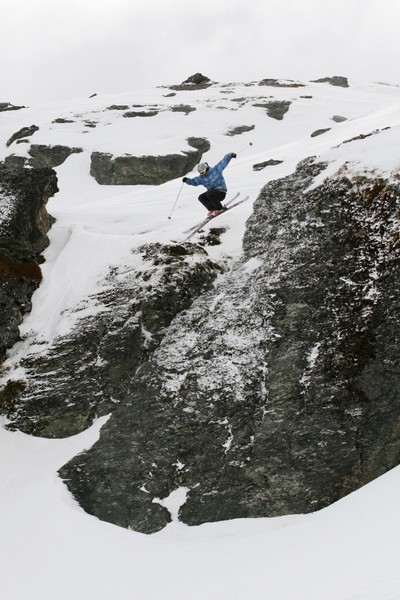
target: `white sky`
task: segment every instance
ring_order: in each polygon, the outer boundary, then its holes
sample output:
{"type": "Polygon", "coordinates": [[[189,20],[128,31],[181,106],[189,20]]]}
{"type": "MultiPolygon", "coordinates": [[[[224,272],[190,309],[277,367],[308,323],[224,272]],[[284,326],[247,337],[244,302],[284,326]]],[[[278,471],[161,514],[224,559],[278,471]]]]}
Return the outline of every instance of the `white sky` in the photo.
{"type": "Polygon", "coordinates": [[[194,73],[200,72],[216,81],[247,81],[269,77],[305,79],[336,75],[348,76],[350,80],[400,83],[399,66],[400,53],[399,48],[400,0],[189,0],[0,0],[0,102],[31,103],[86,97],[96,92],[116,93],[157,85],[179,83],[194,73]]]}

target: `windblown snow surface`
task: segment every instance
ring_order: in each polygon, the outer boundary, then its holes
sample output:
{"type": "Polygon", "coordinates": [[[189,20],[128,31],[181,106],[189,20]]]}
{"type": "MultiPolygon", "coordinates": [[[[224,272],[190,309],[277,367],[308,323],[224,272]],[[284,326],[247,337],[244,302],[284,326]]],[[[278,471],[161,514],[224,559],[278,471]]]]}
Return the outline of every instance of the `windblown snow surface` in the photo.
{"type": "MultiPolygon", "coordinates": [[[[41,286],[33,296],[33,309],[21,325],[21,341],[8,353],[4,377],[22,379],[21,357],[47,350],[57,337],[68,332],[80,319],[101,309],[87,300],[101,289],[111,266],[134,267],[139,256],[131,251],[147,242],[182,241],[185,237],[182,231],[203,218],[204,210],[197,200],[198,191],[176,180],[160,186],[99,186],[89,174],[91,151],[105,151],[115,156],[168,154],[188,150],[187,137],[208,137],[212,149],[202,158],[213,165],[230,151],[238,154],[225,171],[230,194],[250,195],[250,201],[218,218],[218,225],[226,228],[221,245],[207,248],[211,258],[228,261],[240,256],[245,224],[258,193],[267,182],[290,174],[301,159],[314,155],[329,164],[313,185],[336,173],[345,162],[350,172],[395,177],[400,175],[400,87],[377,84],[355,84],[343,89],[324,83],[308,83],[301,88],[267,87],[255,83],[214,85],[205,90],[179,91],[172,97],[166,87],[111,96],[100,95],[66,104],[43,105],[0,114],[0,161],[10,154],[25,155],[30,144],[22,143],[6,147],[6,141],[18,130],[34,123],[40,128],[29,140],[36,144],[60,144],[84,149],[57,168],[60,192],[48,202],[48,210],[57,220],[51,230],[41,286]],[[108,108],[115,105],[138,105],[159,110],[155,117],[123,119],[121,111],[108,108]],[[272,119],[258,104],[269,100],[291,100],[292,104],[282,120],[272,119]],[[271,159],[283,162],[257,171],[252,166],[271,159]],[[169,109],[182,103],[197,109],[187,114],[169,109]],[[238,136],[226,135],[238,126],[255,127],[238,136]],[[311,138],[313,131],[330,128],[326,133],[311,138]],[[334,115],[346,116],[346,121],[335,122],[334,115]]],[[[56,472],[64,463],[95,442],[107,417],[100,418],[88,431],[65,440],[41,439],[6,430],[3,418],[0,429],[0,594],[6,600],[389,600],[400,600],[400,467],[393,470],[330,507],[312,514],[260,519],[238,520],[188,527],[177,521],[178,508],[185,500],[185,489],[179,489],[161,502],[170,510],[174,521],[158,534],[148,536],[120,528],[87,515],[76,503],[56,472]]]]}

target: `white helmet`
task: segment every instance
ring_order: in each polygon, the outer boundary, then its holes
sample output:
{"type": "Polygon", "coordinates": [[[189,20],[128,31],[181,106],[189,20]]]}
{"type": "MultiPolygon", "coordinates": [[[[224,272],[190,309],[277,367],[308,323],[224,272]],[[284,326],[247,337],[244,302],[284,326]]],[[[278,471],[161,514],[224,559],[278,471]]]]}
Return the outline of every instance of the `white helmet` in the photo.
{"type": "Polygon", "coordinates": [[[209,167],[208,163],[204,162],[205,163],[200,163],[198,166],[198,171],[200,174],[201,175],[205,175],[209,168],[209,167]]]}

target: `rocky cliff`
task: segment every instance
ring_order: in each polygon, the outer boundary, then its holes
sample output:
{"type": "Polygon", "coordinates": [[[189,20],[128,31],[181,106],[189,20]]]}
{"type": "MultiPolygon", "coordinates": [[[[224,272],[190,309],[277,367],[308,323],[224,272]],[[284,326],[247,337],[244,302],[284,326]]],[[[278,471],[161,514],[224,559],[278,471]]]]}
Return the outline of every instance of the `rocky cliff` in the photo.
{"type": "Polygon", "coordinates": [[[31,297],[41,280],[41,272],[40,268],[41,254],[48,244],[47,232],[53,221],[52,217],[47,213],[46,206],[49,197],[57,192],[56,174],[49,169],[32,170],[21,168],[7,168],[4,164],[0,164],[0,305],[1,309],[0,334],[0,359],[4,359],[5,351],[18,339],[19,333],[18,327],[25,313],[29,311],[31,297]]]}
{"type": "Polygon", "coordinates": [[[325,166],[306,160],[293,175],[267,185],[260,194],[244,240],[244,255],[224,280],[176,318],[153,355],[143,362],[130,382],[124,400],[102,430],[100,441],[88,452],[75,458],[60,471],[83,508],[103,519],[144,532],[156,531],[171,519],[167,509],[156,502],[181,486],[188,489],[187,499],[180,512],[181,521],[192,525],[221,519],[309,512],[326,506],[400,462],[399,345],[400,327],[396,305],[399,292],[399,184],[377,179],[347,177],[345,168],[341,176],[307,192],[313,179],[325,166]]]}

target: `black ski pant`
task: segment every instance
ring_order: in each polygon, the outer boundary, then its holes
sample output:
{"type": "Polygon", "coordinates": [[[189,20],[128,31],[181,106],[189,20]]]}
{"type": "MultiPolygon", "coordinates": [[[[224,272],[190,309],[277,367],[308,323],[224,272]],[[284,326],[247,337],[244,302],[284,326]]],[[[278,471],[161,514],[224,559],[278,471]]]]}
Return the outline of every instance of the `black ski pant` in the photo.
{"type": "Polygon", "coordinates": [[[223,210],[222,202],[226,196],[226,192],[219,190],[209,190],[199,196],[199,200],[208,211],[215,210],[223,210]]]}

